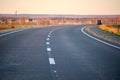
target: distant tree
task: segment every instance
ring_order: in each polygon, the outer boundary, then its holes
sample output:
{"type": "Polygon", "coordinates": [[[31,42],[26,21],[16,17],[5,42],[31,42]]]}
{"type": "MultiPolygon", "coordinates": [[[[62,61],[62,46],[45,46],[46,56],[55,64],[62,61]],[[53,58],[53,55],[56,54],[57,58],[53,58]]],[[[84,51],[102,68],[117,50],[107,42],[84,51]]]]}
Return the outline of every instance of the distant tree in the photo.
{"type": "Polygon", "coordinates": [[[102,25],[102,20],[97,20],[97,25],[102,25]]]}

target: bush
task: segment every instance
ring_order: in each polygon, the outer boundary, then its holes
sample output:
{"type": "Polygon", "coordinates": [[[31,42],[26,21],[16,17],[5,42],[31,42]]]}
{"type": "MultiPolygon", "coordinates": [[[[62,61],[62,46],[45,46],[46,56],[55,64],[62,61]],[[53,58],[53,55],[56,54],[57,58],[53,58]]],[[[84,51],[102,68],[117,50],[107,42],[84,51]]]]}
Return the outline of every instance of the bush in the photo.
{"type": "Polygon", "coordinates": [[[14,24],[13,26],[12,24],[11,28],[15,28],[14,24]]]}

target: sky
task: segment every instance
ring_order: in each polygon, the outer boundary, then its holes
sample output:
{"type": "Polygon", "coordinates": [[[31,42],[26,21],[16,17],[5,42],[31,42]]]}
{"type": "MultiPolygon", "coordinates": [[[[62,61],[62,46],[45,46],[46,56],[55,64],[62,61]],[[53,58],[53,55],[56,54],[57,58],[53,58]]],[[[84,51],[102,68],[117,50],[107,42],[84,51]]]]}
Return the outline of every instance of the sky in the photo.
{"type": "Polygon", "coordinates": [[[119,16],[120,12],[120,0],[0,0],[0,14],[14,14],[16,10],[18,14],[69,14],[86,15],[99,15],[104,14],[102,15],[110,14],[108,15],[118,14],[119,16]]]}

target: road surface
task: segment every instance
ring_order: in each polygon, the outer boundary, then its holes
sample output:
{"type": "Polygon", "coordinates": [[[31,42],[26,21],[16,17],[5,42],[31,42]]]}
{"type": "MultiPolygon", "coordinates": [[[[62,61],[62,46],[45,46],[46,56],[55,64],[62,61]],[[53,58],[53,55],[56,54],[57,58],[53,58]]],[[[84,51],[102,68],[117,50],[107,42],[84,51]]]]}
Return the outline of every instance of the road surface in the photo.
{"type": "Polygon", "coordinates": [[[78,26],[61,26],[53,27],[35,28],[17,31],[9,34],[8,33],[0,35],[0,80],[120,80],[120,49],[107,45],[96,40],[85,35],[81,30],[85,25],[82,25],[78,26]]]}

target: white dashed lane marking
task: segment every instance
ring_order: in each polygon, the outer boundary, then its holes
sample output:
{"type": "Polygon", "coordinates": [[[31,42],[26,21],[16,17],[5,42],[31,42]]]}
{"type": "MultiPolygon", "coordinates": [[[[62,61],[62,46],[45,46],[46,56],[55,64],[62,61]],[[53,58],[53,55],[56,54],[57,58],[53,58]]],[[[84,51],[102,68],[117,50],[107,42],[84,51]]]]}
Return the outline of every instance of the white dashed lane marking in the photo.
{"type": "Polygon", "coordinates": [[[48,45],[51,43],[47,42],[45,43],[48,45]]]}
{"type": "Polygon", "coordinates": [[[54,70],[54,74],[55,73],[58,71],[54,70]]]}
{"type": "MultiPolygon", "coordinates": [[[[55,65],[56,64],[54,58],[49,58],[49,62],[51,65],[55,65]]],[[[54,71],[55,71],[55,70],[54,69],[54,71]]]]}
{"type": "Polygon", "coordinates": [[[51,48],[47,48],[48,53],[49,52],[52,51],[51,48]]]}
{"type": "Polygon", "coordinates": [[[48,40],[49,40],[49,38],[45,39],[48,40]]]}
{"type": "Polygon", "coordinates": [[[50,36],[52,34],[52,30],[49,34],[50,36]]]}
{"type": "Polygon", "coordinates": [[[57,74],[56,67],[55,69],[55,64],[56,64],[52,54],[52,50],[50,46],[50,42],[51,34],[57,29],[55,29],[49,32],[47,37],[46,40],[46,44],[47,48],[48,58],[51,70],[52,76],[53,76],[53,80],[57,80],[58,75],[57,74]]]}
{"type": "Polygon", "coordinates": [[[48,35],[48,38],[50,38],[50,35],[48,35]]]}

